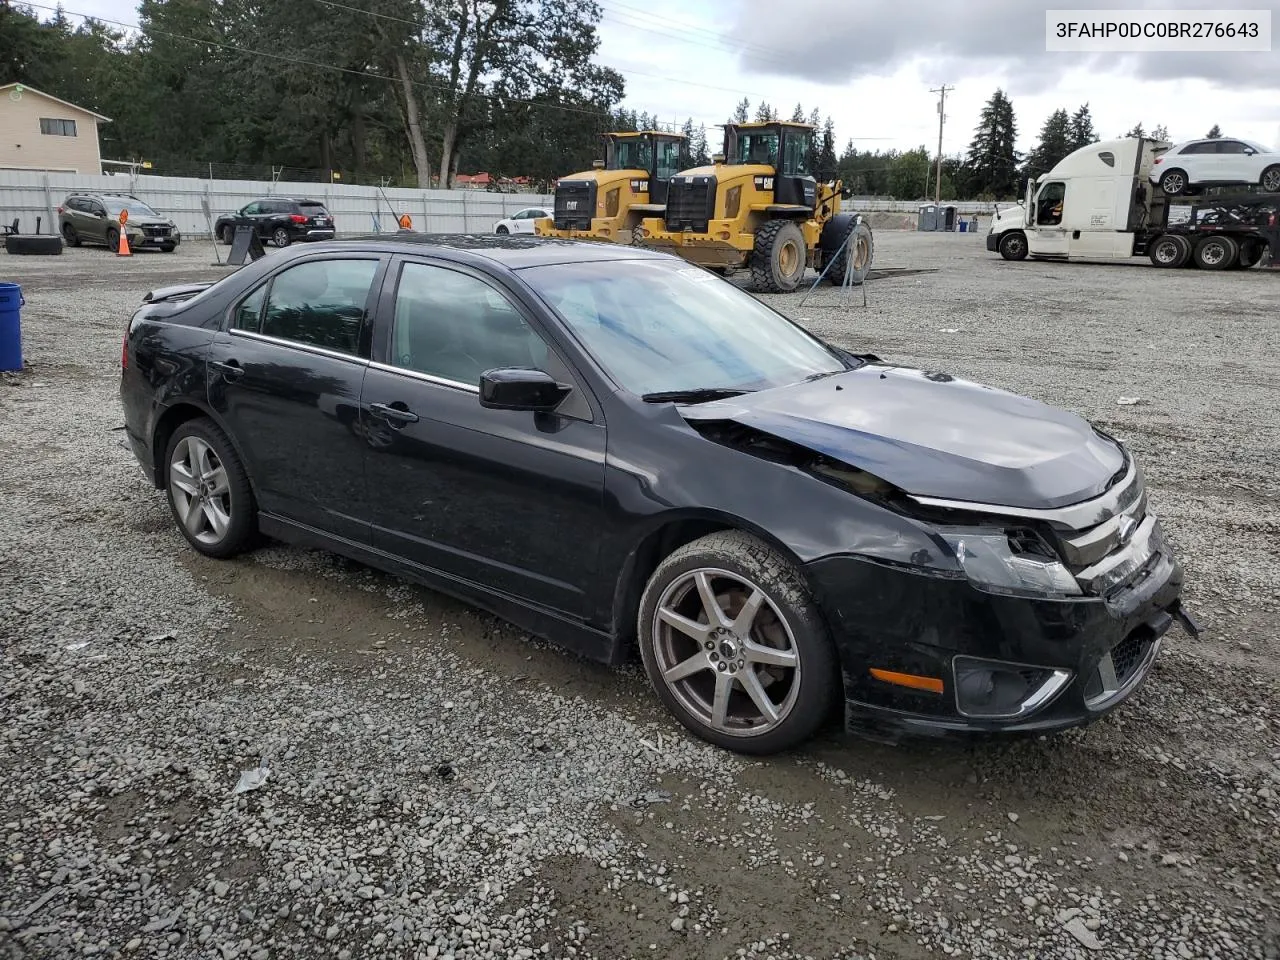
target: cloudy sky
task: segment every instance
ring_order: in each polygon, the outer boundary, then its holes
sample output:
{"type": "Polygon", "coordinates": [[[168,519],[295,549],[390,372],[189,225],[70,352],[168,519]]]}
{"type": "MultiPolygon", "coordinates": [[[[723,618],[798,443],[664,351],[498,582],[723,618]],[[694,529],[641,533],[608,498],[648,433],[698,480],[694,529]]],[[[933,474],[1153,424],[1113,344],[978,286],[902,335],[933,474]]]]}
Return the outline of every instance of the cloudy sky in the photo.
{"type": "MultiPolygon", "coordinates": [[[[926,143],[932,153],[937,143],[937,96],[929,89],[948,84],[944,152],[961,153],[967,146],[983,102],[1000,86],[1011,96],[1017,117],[1020,149],[1030,149],[1045,118],[1058,106],[1071,110],[1088,101],[1101,137],[1120,136],[1139,121],[1148,129],[1164,123],[1175,141],[1203,136],[1216,122],[1225,133],[1280,147],[1280,53],[1152,53],[1125,56],[1045,53],[1045,9],[1216,9],[1208,0],[1038,2],[1031,0],[916,0],[911,3],[856,0],[599,0],[602,10],[600,59],[627,78],[627,106],[678,122],[689,116],[709,126],[725,121],[738,99],[767,100],[787,116],[797,102],[833,116],[840,147],[851,137],[861,149],[911,148],[926,143]]],[[[135,22],[134,0],[63,0],[67,10],[135,22]]],[[[1275,5],[1255,0],[1231,0],[1230,8],[1266,10],[1275,5]]]]}

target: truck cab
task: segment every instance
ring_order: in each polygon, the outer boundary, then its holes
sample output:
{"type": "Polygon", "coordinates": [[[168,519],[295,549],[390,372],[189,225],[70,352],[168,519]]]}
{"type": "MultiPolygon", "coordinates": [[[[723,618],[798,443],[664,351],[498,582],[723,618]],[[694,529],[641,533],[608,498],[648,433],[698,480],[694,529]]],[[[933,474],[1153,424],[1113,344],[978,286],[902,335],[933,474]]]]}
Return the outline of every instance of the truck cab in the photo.
{"type": "Polygon", "coordinates": [[[612,132],[604,135],[604,159],[595,161],[593,169],[561,178],[556,184],[552,217],[538,220],[534,225],[535,235],[597,240],[630,244],[642,218],[661,214],[664,209],[671,179],[682,167],[687,158],[687,144],[684,135],[654,131],[612,132]]]}
{"type": "Polygon", "coordinates": [[[1085,258],[1094,259],[1120,259],[1135,256],[1143,234],[1163,218],[1165,198],[1147,179],[1156,157],[1169,148],[1170,143],[1146,138],[1127,138],[1090,144],[1064,157],[1052,170],[1027,183],[1025,197],[1015,205],[997,209],[987,240],[987,249],[1013,261],[1028,257],[1047,259],[1085,258]]]}

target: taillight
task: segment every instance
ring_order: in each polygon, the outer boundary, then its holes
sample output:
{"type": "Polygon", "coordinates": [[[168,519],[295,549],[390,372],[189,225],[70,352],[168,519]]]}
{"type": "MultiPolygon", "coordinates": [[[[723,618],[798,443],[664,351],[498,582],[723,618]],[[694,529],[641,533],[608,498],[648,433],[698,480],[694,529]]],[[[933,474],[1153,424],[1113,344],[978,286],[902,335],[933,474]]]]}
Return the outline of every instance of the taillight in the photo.
{"type": "Polygon", "coordinates": [[[62,206],[60,204],[57,208],[57,213],[60,215],[65,212],[65,208],[62,206]]]}
{"type": "Polygon", "coordinates": [[[1162,161],[1163,157],[1156,157],[1153,161],[1153,166],[1155,165],[1159,165],[1162,161]]]}
{"type": "Polygon", "coordinates": [[[127,369],[128,361],[128,332],[126,331],[122,341],[121,366],[123,371],[127,369]]]}
{"type": "Polygon", "coordinates": [[[290,220],[294,223],[302,224],[307,222],[308,218],[306,216],[298,214],[290,215],[290,220]]]}

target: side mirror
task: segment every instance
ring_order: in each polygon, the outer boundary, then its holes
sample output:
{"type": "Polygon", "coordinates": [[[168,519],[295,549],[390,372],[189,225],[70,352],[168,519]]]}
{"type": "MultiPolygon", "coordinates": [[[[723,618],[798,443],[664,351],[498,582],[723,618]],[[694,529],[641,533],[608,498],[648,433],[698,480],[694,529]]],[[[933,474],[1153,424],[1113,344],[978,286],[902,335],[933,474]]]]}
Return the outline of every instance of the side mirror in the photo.
{"type": "Polygon", "coordinates": [[[569,392],[571,388],[560,384],[548,374],[540,370],[525,368],[501,368],[484,371],[481,376],[479,399],[481,406],[485,408],[542,412],[550,411],[557,407],[569,392]]]}

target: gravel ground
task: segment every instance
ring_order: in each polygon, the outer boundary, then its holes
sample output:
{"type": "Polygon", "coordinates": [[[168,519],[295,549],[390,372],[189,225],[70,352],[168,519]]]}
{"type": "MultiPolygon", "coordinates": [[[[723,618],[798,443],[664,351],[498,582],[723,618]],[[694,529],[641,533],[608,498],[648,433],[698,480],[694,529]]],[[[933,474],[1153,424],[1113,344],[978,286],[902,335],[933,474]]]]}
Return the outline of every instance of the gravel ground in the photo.
{"type": "Polygon", "coordinates": [[[635,666],[615,671],[580,661],[449,599],[323,553],[274,546],[233,562],[207,561],[188,549],[122,443],[117,389],[120,340],[128,315],[148,287],[218,275],[208,245],[121,261],[102,250],[70,250],[61,258],[5,258],[1,270],[24,287],[27,372],[0,376],[0,822],[0,955],[243,958],[511,957],[852,958],[1280,958],[1280,479],[1280,277],[1272,273],[1158,272],[1144,265],[1010,264],[984,252],[981,237],[884,232],[876,235],[878,266],[932,270],[872,280],[866,309],[831,288],[769,300],[833,340],[904,362],[970,377],[1074,409],[1124,438],[1144,460],[1155,506],[1187,567],[1189,604],[1207,626],[1199,642],[1174,630],[1150,680],[1131,703],[1093,727],[1047,739],[888,747],[845,737],[834,725],[802,754],[746,761],[691,739],[660,710],[635,666]],[[259,788],[233,794],[243,771],[269,770],[259,788]]]}

